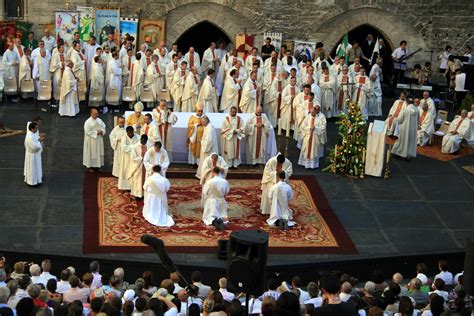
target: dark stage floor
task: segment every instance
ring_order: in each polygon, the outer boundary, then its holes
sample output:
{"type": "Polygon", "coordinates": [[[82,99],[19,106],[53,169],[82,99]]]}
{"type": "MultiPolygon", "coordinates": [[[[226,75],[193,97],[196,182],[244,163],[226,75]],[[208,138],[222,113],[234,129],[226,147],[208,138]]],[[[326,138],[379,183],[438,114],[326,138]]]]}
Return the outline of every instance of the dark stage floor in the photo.
{"type": "MultiPolygon", "coordinates": [[[[360,180],[337,176],[319,171],[308,171],[296,166],[297,154],[294,141],[290,145],[290,158],[294,164],[295,173],[300,174],[311,172],[315,174],[332,207],[357,247],[359,255],[270,255],[269,265],[321,262],[456,252],[463,251],[466,237],[474,238],[474,175],[464,170],[461,166],[474,165],[474,156],[461,157],[447,163],[421,156],[409,162],[402,160],[392,160],[392,177],[388,180],[368,177],[360,180]]],[[[0,138],[0,198],[1,204],[0,219],[1,227],[0,250],[84,257],[82,253],[83,227],[83,200],[82,193],[84,170],[82,164],[83,124],[89,114],[83,109],[76,118],[61,118],[54,112],[39,112],[43,120],[42,132],[46,132],[48,141],[43,154],[44,183],[38,188],[30,188],[23,181],[24,135],[0,138]]],[[[7,128],[24,129],[27,122],[36,114],[34,103],[30,102],[13,103],[6,100],[0,107],[0,120],[7,128]]],[[[172,254],[178,264],[187,264],[222,267],[225,263],[217,260],[215,254],[172,254]]],[[[92,257],[132,261],[155,261],[155,256],[150,254],[101,254],[92,257]]],[[[337,134],[333,120],[328,125],[328,148],[334,145],[337,134]]],[[[111,170],[112,151],[107,141],[105,170],[111,170]]],[[[102,117],[110,130],[112,115],[108,114],[102,117]]],[[[386,98],[384,102],[384,114],[393,101],[386,98]]]]}

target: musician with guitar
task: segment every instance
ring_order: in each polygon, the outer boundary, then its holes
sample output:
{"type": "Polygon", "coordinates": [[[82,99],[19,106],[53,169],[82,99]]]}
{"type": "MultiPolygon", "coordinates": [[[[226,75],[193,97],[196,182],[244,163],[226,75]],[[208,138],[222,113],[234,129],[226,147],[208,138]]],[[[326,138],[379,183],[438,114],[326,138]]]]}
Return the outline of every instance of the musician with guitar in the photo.
{"type": "Polygon", "coordinates": [[[393,51],[392,55],[392,59],[394,63],[394,72],[392,85],[395,89],[398,83],[404,83],[405,72],[407,68],[406,60],[410,58],[419,51],[422,49],[419,49],[412,53],[409,53],[407,46],[407,42],[404,40],[400,42],[400,46],[393,51]]]}

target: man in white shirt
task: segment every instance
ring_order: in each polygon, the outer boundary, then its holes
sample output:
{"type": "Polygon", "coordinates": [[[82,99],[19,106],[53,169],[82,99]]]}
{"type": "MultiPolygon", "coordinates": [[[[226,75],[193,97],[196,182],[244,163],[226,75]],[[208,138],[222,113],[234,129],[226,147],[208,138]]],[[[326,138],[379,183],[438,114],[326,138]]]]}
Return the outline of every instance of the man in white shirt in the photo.
{"type": "Polygon", "coordinates": [[[449,267],[448,262],[445,260],[439,260],[438,265],[438,267],[440,271],[435,277],[434,280],[438,279],[442,279],[445,283],[445,285],[452,285],[453,283],[453,275],[452,273],[448,271],[449,267]]]}
{"type": "Polygon", "coordinates": [[[53,48],[57,47],[56,46],[56,41],[54,37],[52,35],[51,37],[50,30],[46,28],[45,28],[44,32],[45,36],[42,37],[42,41],[44,42],[45,49],[46,49],[50,52],[52,52],[53,48]]]}
{"type": "Polygon", "coordinates": [[[300,300],[300,304],[305,304],[303,303],[311,298],[308,292],[303,290],[301,287],[302,287],[302,281],[300,277],[299,276],[295,276],[292,280],[292,287],[293,289],[297,289],[300,293],[299,300],[300,300]]]}
{"type": "Polygon", "coordinates": [[[46,287],[47,281],[40,276],[41,272],[41,269],[39,265],[38,264],[34,264],[30,266],[29,271],[31,275],[31,280],[33,284],[41,284],[46,287]]]}
{"type": "Polygon", "coordinates": [[[210,290],[211,292],[211,287],[202,283],[202,273],[199,271],[193,271],[191,275],[191,283],[199,289],[198,297],[204,299],[208,297],[208,294],[210,290]]]}
{"type": "Polygon", "coordinates": [[[69,285],[69,280],[71,276],[71,273],[69,269],[65,269],[61,271],[60,277],[60,281],[58,282],[57,283],[56,293],[64,294],[65,292],[71,288],[70,283],[69,285]]]}
{"type": "Polygon", "coordinates": [[[392,85],[395,89],[399,82],[403,83],[404,82],[405,72],[407,68],[406,59],[409,54],[409,52],[407,49],[407,43],[404,39],[400,42],[400,46],[393,51],[391,56],[394,63],[394,72],[392,85]]]}
{"type": "Polygon", "coordinates": [[[46,259],[42,261],[41,266],[41,267],[43,271],[40,275],[41,278],[47,281],[51,279],[57,280],[57,277],[51,274],[50,273],[51,267],[51,263],[50,259],[46,259]]]}
{"type": "Polygon", "coordinates": [[[102,276],[99,272],[100,268],[99,262],[97,261],[92,261],[89,266],[89,269],[93,276],[93,280],[91,285],[91,289],[94,290],[101,287],[102,285],[102,276]]]}
{"type": "Polygon", "coordinates": [[[224,300],[228,302],[230,302],[235,298],[235,294],[232,293],[227,290],[227,280],[225,277],[223,277],[218,280],[219,285],[219,291],[222,295],[224,300]]]}

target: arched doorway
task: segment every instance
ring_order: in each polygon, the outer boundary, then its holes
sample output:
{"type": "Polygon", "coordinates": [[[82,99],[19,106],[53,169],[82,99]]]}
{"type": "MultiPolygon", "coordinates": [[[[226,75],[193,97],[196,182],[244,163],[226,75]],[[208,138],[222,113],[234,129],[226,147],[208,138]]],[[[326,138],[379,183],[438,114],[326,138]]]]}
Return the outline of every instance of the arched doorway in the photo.
{"type": "Polygon", "coordinates": [[[194,47],[196,52],[198,52],[201,57],[206,49],[209,47],[209,43],[213,41],[217,43],[224,42],[226,46],[231,41],[227,35],[219,28],[213,24],[208,21],[203,21],[196,24],[183,33],[177,40],[178,48],[184,54],[188,51],[191,46],[194,47]]]}

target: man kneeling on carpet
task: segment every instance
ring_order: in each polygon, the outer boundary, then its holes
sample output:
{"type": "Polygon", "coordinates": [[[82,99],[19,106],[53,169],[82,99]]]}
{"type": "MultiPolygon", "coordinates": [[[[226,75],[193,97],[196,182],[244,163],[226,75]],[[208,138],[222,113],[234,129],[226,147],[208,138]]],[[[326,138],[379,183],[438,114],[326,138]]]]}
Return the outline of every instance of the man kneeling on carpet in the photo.
{"type": "Polygon", "coordinates": [[[221,171],[219,167],[215,167],[212,171],[212,179],[206,182],[203,188],[202,195],[205,202],[204,205],[203,220],[206,225],[214,225],[219,230],[223,230],[228,222],[227,208],[227,204],[224,197],[228,194],[230,188],[227,180],[220,176],[221,171]]]}
{"type": "Polygon", "coordinates": [[[286,175],[285,171],[281,171],[278,175],[279,181],[271,187],[268,193],[268,197],[271,202],[270,218],[266,222],[271,226],[277,226],[281,229],[284,230],[297,224],[292,220],[292,216],[293,212],[289,207],[289,202],[293,197],[293,193],[291,188],[289,184],[285,182],[286,175]]]}
{"type": "Polygon", "coordinates": [[[153,168],[153,174],[147,178],[143,186],[145,193],[143,212],[143,217],[153,225],[169,227],[174,225],[174,221],[171,216],[168,215],[168,210],[167,193],[170,188],[170,181],[160,174],[161,170],[161,166],[156,164],[153,168]]]}

